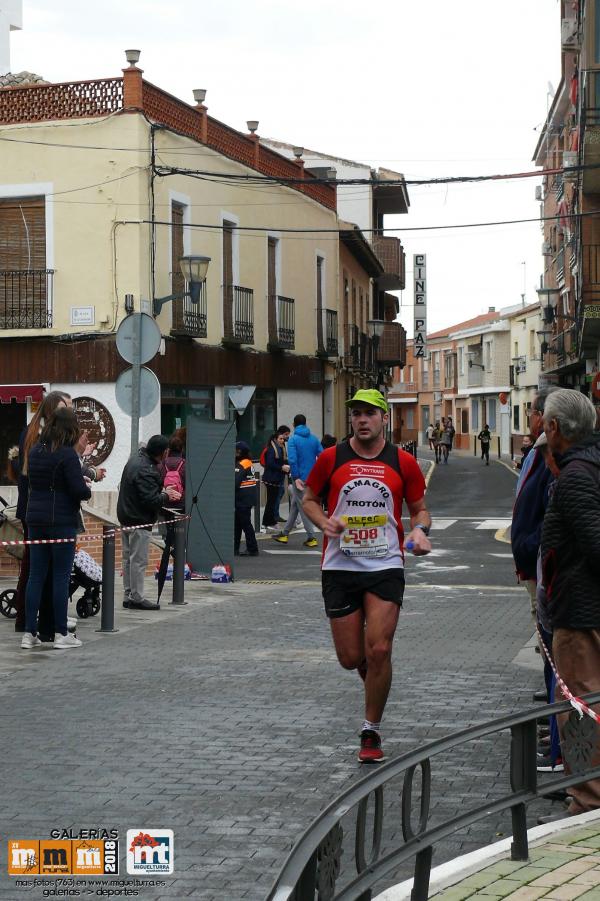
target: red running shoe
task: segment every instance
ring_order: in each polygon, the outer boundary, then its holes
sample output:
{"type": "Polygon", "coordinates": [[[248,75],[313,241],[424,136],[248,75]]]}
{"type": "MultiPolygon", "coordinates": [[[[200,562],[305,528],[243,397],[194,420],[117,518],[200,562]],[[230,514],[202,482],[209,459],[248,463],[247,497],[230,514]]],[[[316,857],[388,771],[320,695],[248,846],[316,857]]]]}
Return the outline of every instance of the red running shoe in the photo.
{"type": "Polygon", "coordinates": [[[357,757],[361,763],[377,763],[384,760],[384,753],[381,747],[381,739],[379,734],[372,730],[367,729],[362,731],[360,738],[361,744],[361,748],[357,757]]]}

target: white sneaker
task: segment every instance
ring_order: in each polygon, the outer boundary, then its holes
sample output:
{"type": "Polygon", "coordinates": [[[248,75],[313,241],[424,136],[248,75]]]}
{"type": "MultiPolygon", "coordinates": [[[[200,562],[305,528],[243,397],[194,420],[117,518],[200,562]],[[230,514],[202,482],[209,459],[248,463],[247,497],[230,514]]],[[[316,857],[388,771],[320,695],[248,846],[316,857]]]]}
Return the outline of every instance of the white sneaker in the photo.
{"type": "Polygon", "coordinates": [[[57,632],[53,645],[54,649],[66,649],[79,647],[82,645],[82,641],[78,639],[73,635],[69,633],[65,636],[57,632]]]}
{"type": "Polygon", "coordinates": [[[40,646],[42,643],[39,637],[30,633],[25,632],[22,637],[21,646],[22,649],[31,649],[35,647],[40,646]]]}

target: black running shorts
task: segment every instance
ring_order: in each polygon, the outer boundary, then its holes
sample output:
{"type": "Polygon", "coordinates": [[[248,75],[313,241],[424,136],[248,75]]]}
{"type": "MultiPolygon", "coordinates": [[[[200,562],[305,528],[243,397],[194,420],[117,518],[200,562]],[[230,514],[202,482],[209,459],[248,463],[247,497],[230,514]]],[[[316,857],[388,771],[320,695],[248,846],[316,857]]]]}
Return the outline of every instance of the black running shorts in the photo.
{"type": "Polygon", "coordinates": [[[405,583],[404,571],[401,567],[362,573],[339,570],[322,570],[322,590],[326,613],[329,618],[336,618],[346,616],[362,608],[364,595],[367,592],[373,593],[382,599],[402,606],[405,583]]]}

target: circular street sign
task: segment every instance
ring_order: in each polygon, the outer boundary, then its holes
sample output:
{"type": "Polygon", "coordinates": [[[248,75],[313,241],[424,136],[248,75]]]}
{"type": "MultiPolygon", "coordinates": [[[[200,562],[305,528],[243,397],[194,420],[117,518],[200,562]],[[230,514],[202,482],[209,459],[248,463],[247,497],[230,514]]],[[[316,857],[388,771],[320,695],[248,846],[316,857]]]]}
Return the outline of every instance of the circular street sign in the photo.
{"type": "Polygon", "coordinates": [[[72,403],[80,426],[88,431],[88,442],[96,445],[90,458],[91,465],[98,465],[105,461],[113,449],[115,441],[115,427],[112,415],[104,405],[91,397],[83,396],[73,399],[72,403]]]}
{"type": "MultiPolygon", "coordinates": [[[[140,378],[140,405],[139,416],[143,417],[151,413],[158,404],[160,396],[160,384],[155,374],[146,367],[141,367],[140,378]]],[[[118,377],[115,386],[116,400],[122,411],[129,415],[132,415],[132,369],[130,368],[121,373],[118,377]]]]}
{"type": "Polygon", "coordinates": [[[502,392],[499,394],[499,398],[501,405],[506,405],[508,398],[508,396],[506,392],[502,392]]]}
{"type": "Polygon", "coordinates": [[[141,320],[140,347],[140,362],[145,363],[152,359],[160,349],[161,335],[159,327],[152,317],[144,313],[133,313],[122,320],[116,334],[116,344],[119,355],[129,363],[133,363],[133,340],[136,329],[140,329],[140,318],[141,320]]]}

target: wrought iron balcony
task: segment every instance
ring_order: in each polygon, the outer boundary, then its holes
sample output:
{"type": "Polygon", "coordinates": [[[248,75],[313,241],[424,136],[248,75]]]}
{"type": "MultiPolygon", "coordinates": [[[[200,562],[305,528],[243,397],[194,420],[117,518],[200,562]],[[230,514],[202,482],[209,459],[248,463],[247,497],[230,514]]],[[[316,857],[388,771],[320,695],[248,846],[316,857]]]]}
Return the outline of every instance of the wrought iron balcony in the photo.
{"type": "Polygon", "coordinates": [[[377,235],[373,237],[373,249],[384,267],[384,274],[377,279],[378,288],[382,290],[403,290],[405,286],[405,254],[400,239],[393,237],[388,237],[377,235]]]}
{"type": "Polygon", "coordinates": [[[351,369],[357,369],[359,366],[359,330],[357,325],[349,325],[347,328],[346,343],[345,348],[344,361],[347,367],[351,369]]]}
{"type": "Polygon", "coordinates": [[[224,328],[223,343],[237,345],[254,343],[253,298],[253,290],[239,286],[227,285],[223,287],[223,314],[224,328]]]}
{"type": "Polygon", "coordinates": [[[268,302],[269,348],[275,350],[294,349],[295,345],[295,299],[277,295],[269,295],[268,302]]]}
{"type": "MultiPolygon", "coordinates": [[[[173,317],[171,331],[171,335],[185,335],[193,337],[207,337],[207,304],[206,281],[201,284],[199,303],[193,303],[188,295],[182,299],[173,301],[173,317]]],[[[187,283],[184,292],[188,292],[187,283]]]]}
{"type": "Polygon", "coordinates": [[[43,329],[52,327],[53,269],[35,269],[33,270],[0,270],[0,329],[43,329]]]}
{"type": "Polygon", "coordinates": [[[317,344],[318,346],[317,355],[326,357],[338,355],[338,316],[337,311],[329,309],[317,310],[317,344]]]}

